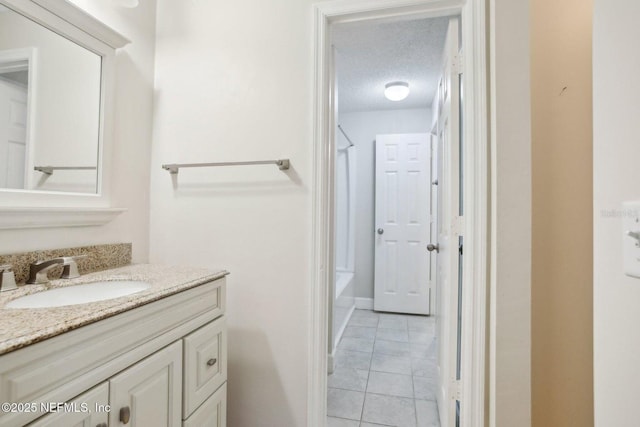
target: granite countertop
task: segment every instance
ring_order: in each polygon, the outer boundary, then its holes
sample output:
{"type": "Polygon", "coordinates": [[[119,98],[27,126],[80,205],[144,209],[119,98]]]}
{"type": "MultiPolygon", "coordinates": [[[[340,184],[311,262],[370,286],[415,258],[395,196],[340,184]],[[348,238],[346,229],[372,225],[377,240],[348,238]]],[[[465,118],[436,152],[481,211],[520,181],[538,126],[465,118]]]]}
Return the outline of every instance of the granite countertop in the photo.
{"type": "Polygon", "coordinates": [[[226,276],[228,272],[223,270],[215,271],[200,268],[145,264],[137,264],[124,267],[87,274],[75,279],[65,280],[53,280],[47,285],[22,285],[18,290],[0,293],[0,355],[7,353],[114,315],[226,276]],[[127,296],[90,303],[57,307],[20,309],[3,307],[10,301],[23,296],[50,289],[101,281],[113,281],[115,280],[145,281],[151,285],[149,289],[127,296]]]}

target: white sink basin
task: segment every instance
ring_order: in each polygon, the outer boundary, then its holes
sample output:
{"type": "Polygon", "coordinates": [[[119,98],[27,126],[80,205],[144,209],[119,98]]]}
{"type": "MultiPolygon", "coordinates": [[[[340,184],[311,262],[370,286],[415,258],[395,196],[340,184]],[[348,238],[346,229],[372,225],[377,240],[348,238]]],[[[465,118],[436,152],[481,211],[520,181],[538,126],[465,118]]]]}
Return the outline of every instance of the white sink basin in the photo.
{"type": "Polygon", "coordinates": [[[145,282],[137,281],[101,281],[47,290],[18,298],[6,304],[4,308],[41,308],[56,307],[82,304],[106,300],[134,294],[148,289],[151,285],[145,282]]]}

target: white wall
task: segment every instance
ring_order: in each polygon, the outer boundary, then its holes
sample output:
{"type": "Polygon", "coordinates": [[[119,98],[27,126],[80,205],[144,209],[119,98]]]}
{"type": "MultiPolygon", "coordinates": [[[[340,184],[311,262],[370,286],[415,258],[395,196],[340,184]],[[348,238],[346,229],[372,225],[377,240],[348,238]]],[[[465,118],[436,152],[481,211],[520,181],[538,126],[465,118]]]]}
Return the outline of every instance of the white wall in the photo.
{"type": "Polygon", "coordinates": [[[408,109],[406,110],[388,110],[346,113],[340,114],[339,121],[342,126],[356,146],[357,171],[356,184],[356,226],[355,269],[356,297],[363,298],[374,298],[374,290],[375,191],[375,139],[377,134],[411,133],[427,133],[431,131],[432,118],[431,109],[408,109]]]}
{"type": "Polygon", "coordinates": [[[136,10],[118,7],[112,2],[98,2],[91,0],[74,0],[75,3],[131,39],[132,43],[118,52],[116,64],[117,87],[115,105],[115,131],[111,181],[112,201],[114,206],[129,208],[128,212],[121,215],[113,222],[103,227],[21,230],[0,230],[0,252],[5,253],[41,249],[58,248],[105,243],[132,242],[134,261],[140,262],[148,260],[148,226],[149,204],[148,200],[151,135],[151,124],[153,109],[153,76],[155,32],[155,0],[144,0],[136,10]]]}
{"type": "Polygon", "coordinates": [[[529,21],[530,17],[529,0],[490,0],[490,67],[492,71],[490,87],[491,129],[491,226],[490,318],[489,327],[489,368],[490,426],[511,426],[526,427],[531,425],[531,162],[531,106],[529,21]]]}
{"type": "Polygon", "coordinates": [[[306,425],[307,402],[309,264],[311,232],[311,176],[313,61],[311,0],[252,0],[229,2],[160,0],[158,4],[156,74],[156,108],[152,164],[151,261],[227,268],[231,273],[228,282],[229,365],[228,425],[237,427],[306,425]],[[291,170],[284,174],[274,166],[253,166],[180,170],[175,189],[170,175],[159,167],[164,162],[183,162],[273,159],[284,157],[291,158],[291,170]]]}
{"type": "Polygon", "coordinates": [[[594,338],[594,369],[595,425],[601,427],[620,425],[637,425],[638,389],[640,382],[640,365],[637,360],[640,349],[640,339],[636,331],[640,320],[640,280],[625,276],[622,269],[622,201],[640,201],[640,170],[637,165],[640,154],[638,117],[640,113],[640,86],[636,83],[640,69],[640,53],[635,43],[640,37],[640,28],[637,24],[637,18],[640,14],[640,3],[634,0],[596,0],[594,4],[593,64],[594,104],[594,338]]]}

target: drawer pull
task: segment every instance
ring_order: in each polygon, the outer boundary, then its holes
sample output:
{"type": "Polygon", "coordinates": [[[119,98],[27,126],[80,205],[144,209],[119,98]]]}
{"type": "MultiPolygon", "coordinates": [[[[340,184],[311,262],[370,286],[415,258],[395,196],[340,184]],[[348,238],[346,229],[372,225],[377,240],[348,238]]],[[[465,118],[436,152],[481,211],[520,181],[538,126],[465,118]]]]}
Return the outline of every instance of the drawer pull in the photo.
{"type": "Polygon", "coordinates": [[[97,427],[108,427],[106,423],[101,423],[96,426],[97,427]]]}
{"type": "Polygon", "coordinates": [[[123,424],[127,424],[130,420],[130,409],[128,406],[120,409],[119,415],[119,419],[123,424]]]}
{"type": "Polygon", "coordinates": [[[213,366],[217,363],[217,359],[216,358],[212,358],[207,361],[207,365],[211,367],[212,366],[213,366]]]}

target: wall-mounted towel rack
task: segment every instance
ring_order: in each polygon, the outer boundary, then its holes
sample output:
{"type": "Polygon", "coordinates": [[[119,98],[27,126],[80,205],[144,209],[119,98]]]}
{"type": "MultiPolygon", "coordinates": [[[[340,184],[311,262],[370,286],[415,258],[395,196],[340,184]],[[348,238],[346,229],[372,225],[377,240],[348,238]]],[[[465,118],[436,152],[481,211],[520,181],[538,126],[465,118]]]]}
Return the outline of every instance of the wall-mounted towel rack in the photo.
{"type": "Polygon", "coordinates": [[[277,165],[280,170],[288,170],[290,166],[290,159],[280,159],[278,160],[250,161],[238,162],[229,162],[207,163],[176,164],[166,164],[162,165],[163,169],[168,171],[172,174],[177,174],[180,168],[205,167],[232,166],[255,165],[273,164],[277,165]]]}
{"type": "Polygon", "coordinates": [[[47,175],[52,175],[55,170],[95,170],[98,168],[94,166],[35,166],[33,170],[41,172],[47,175]]]}

